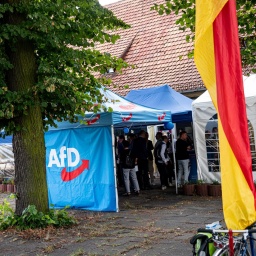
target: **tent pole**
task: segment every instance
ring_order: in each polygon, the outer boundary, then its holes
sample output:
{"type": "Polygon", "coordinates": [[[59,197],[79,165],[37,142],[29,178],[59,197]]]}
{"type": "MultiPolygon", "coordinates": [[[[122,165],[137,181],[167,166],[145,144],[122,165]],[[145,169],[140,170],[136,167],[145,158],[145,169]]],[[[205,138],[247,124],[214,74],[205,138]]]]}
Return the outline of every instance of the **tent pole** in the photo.
{"type": "Polygon", "coordinates": [[[178,194],[178,188],[177,179],[177,175],[176,160],[175,155],[174,140],[174,136],[173,132],[171,133],[172,139],[172,146],[173,158],[174,166],[175,182],[176,190],[176,194],[178,194]]]}
{"type": "Polygon", "coordinates": [[[118,197],[117,182],[116,167],[115,150],[115,142],[114,127],[115,126],[111,125],[112,142],[112,149],[113,161],[114,173],[115,185],[116,201],[116,212],[119,212],[119,201],[118,197]]]}

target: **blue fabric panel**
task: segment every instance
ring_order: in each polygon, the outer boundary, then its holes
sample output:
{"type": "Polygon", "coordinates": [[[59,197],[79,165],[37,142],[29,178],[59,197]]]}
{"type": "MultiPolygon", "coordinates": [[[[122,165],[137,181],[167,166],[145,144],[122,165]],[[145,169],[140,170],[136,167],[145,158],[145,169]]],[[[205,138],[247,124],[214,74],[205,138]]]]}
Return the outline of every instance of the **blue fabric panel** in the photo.
{"type": "Polygon", "coordinates": [[[63,129],[78,128],[83,128],[93,126],[108,126],[112,125],[112,113],[110,112],[103,112],[98,114],[92,113],[88,114],[83,117],[82,116],[78,116],[78,122],[74,123],[70,123],[69,121],[57,122],[56,120],[55,124],[56,123],[58,127],[57,128],[49,126],[49,131],[58,129],[59,130],[63,129]]]}
{"type": "Polygon", "coordinates": [[[49,203],[54,205],[55,208],[61,208],[68,205],[73,208],[78,208],[97,211],[117,211],[117,203],[113,159],[112,142],[111,127],[97,127],[93,128],[89,127],[87,128],[73,129],[54,131],[50,131],[45,134],[46,148],[47,179],[49,199],[49,203]],[[88,164],[77,177],[73,177],[66,181],[64,180],[61,174],[66,167],[66,172],[75,172],[86,160],[88,164]]]}
{"type": "Polygon", "coordinates": [[[113,112],[113,122],[115,126],[115,127],[134,126],[137,124],[142,125],[148,125],[159,124],[172,121],[171,112],[169,111],[164,111],[154,110],[150,111],[139,112],[133,111],[119,113],[117,112],[113,112]]]}
{"type": "Polygon", "coordinates": [[[7,136],[4,138],[0,138],[0,144],[7,144],[12,143],[12,140],[13,136],[7,136]]]}
{"type": "Polygon", "coordinates": [[[186,122],[192,122],[192,113],[190,110],[189,112],[185,112],[177,114],[173,114],[172,117],[172,121],[173,123],[186,122]]]}
{"type": "Polygon", "coordinates": [[[125,98],[137,104],[140,104],[152,108],[170,110],[172,113],[172,122],[192,122],[192,100],[179,93],[174,90],[168,85],[158,86],[144,89],[134,90],[130,91],[125,98]]]}

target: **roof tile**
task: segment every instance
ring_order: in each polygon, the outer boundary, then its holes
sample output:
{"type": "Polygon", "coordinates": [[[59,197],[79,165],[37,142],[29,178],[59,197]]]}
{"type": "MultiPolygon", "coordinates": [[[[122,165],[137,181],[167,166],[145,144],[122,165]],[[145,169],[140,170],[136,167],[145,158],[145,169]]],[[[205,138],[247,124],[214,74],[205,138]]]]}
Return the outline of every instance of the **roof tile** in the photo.
{"type": "Polygon", "coordinates": [[[186,55],[193,47],[193,43],[187,43],[185,37],[189,31],[182,32],[175,23],[177,17],[173,14],[159,16],[156,11],[151,11],[150,8],[156,3],[160,4],[166,2],[163,0],[124,0],[105,6],[109,9],[119,18],[132,26],[127,30],[119,30],[118,32],[121,37],[115,44],[106,43],[102,45],[97,45],[96,48],[103,52],[107,52],[120,57],[132,41],[131,45],[125,56],[125,61],[136,66],[136,69],[127,68],[122,74],[112,76],[113,83],[119,85],[112,90],[122,95],[126,95],[131,89],[146,88],[163,84],[168,84],[177,91],[196,90],[204,87],[203,83],[196,69],[193,59],[188,58],[186,55]],[[118,86],[130,85],[128,89],[123,89],[118,86]]]}

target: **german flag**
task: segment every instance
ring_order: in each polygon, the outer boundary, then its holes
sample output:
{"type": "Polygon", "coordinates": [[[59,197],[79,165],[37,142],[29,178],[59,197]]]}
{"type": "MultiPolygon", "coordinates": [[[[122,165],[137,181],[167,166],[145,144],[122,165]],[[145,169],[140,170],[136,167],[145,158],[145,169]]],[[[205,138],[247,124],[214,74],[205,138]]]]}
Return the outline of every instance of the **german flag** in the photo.
{"type": "Polygon", "coordinates": [[[246,112],[242,75],[240,51],[238,33],[238,26],[236,14],[236,5],[235,0],[196,0],[196,23],[195,46],[195,63],[204,83],[210,94],[218,114],[219,138],[221,173],[223,207],[224,217],[226,224],[229,229],[243,229],[255,222],[256,218],[256,213],[255,209],[256,203],[255,191],[252,172],[252,160],[250,151],[249,134],[246,112]]]}

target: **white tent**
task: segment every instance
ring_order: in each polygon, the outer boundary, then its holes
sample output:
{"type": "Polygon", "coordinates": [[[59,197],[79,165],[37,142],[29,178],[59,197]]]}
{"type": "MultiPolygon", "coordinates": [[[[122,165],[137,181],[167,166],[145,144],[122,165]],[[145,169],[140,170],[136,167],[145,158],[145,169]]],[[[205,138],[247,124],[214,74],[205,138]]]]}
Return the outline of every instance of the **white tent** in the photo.
{"type": "Polygon", "coordinates": [[[5,139],[1,138],[0,139],[0,176],[2,176],[6,178],[10,178],[14,177],[14,160],[12,146],[12,136],[6,136],[5,139]]]}
{"type": "MultiPolygon", "coordinates": [[[[194,131],[194,137],[195,147],[197,158],[198,175],[198,179],[202,179],[206,181],[210,182],[214,180],[220,180],[220,172],[211,172],[208,164],[206,144],[205,134],[206,130],[211,130],[212,127],[217,126],[217,119],[213,117],[216,115],[216,110],[212,102],[208,90],[200,96],[192,103],[192,112],[194,131]]],[[[244,89],[246,102],[246,106],[247,116],[249,123],[250,138],[251,148],[253,159],[253,165],[255,160],[255,143],[254,134],[256,137],[256,73],[247,77],[243,76],[244,84],[244,89]]],[[[254,180],[256,179],[256,171],[253,172],[254,180]]]]}

